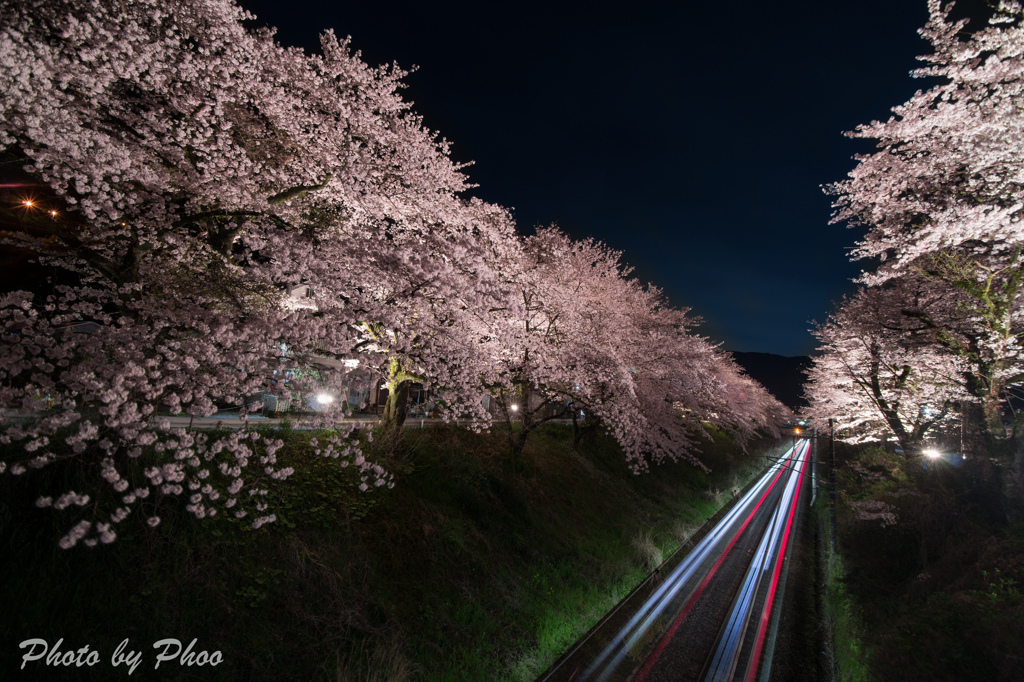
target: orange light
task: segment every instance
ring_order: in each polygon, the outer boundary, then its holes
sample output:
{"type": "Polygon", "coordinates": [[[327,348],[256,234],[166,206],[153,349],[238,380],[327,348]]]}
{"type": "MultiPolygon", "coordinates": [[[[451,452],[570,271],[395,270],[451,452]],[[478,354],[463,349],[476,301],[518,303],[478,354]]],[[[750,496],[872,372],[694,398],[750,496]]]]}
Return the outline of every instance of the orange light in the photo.
{"type": "Polygon", "coordinates": [[[26,207],[30,208],[34,206],[34,202],[31,200],[27,199],[23,201],[23,205],[26,207]]]}
{"type": "Polygon", "coordinates": [[[57,216],[57,212],[56,210],[52,210],[51,209],[50,214],[52,217],[56,217],[57,216]]]}
{"type": "Polygon", "coordinates": [[[799,428],[795,428],[794,431],[795,435],[800,435],[801,432],[799,428]]]}

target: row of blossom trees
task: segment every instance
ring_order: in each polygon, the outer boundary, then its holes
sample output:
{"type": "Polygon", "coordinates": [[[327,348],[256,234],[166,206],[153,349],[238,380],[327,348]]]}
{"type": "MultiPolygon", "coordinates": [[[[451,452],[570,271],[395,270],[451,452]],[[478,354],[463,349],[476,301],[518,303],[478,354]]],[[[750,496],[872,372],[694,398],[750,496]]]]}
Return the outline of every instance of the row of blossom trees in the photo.
{"type": "Polygon", "coordinates": [[[1024,313],[1021,290],[1024,279],[1024,112],[1024,12],[1018,2],[1000,1],[986,27],[967,35],[964,20],[954,22],[939,0],[929,0],[930,21],[919,33],[931,42],[935,52],[921,59],[927,64],[912,75],[940,80],[895,109],[891,119],[859,127],[850,136],[877,140],[877,152],[856,157],[858,163],[847,179],[828,188],[837,198],[834,220],[867,229],[854,257],[877,260],[878,268],[861,276],[862,288],[814,331],[822,346],[811,371],[807,394],[815,417],[834,420],[840,433],[852,439],[894,435],[908,454],[919,454],[928,433],[959,414],[975,425],[989,445],[1007,436],[1004,418],[1009,390],[1024,380],[1020,341],[1024,313]]]}
{"type": "MultiPolygon", "coordinates": [[[[188,508],[199,518],[221,514],[252,518],[255,528],[275,519],[264,500],[269,486],[293,473],[275,459],[282,442],[247,430],[224,436],[171,428],[162,414],[206,415],[295,381],[305,357],[326,356],[383,377],[391,391],[382,429],[393,438],[402,424],[409,385],[419,381],[436,390],[443,415],[489,425],[484,397],[494,397],[507,424],[513,458],[537,423],[556,416],[572,417],[581,429],[600,423],[616,436],[636,470],[664,459],[689,458],[705,421],[746,437],[775,423],[784,409],[717,347],[690,331],[696,320],[669,306],[660,291],[631,279],[618,253],[592,241],[576,242],[552,227],[522,239],[505,209],[462,196],[470,186],[462,170],[399,95],[403,72],[396,67],[371,68],[330,32],[323,34],[321,55],[277,45],[270,31],[245,28],[251,16],[230,1],[2,0],[0,4],[0,130],[6,173],[3,241],[61,273],[51,286],[7,293],[0,301],[0,406],[24,417],[1,433],[7,475],[27,475],[62,458],[72,458],[105,482],[95,491],[40,491],[39,507],[84,507],[83,517],[60,542],[63,547],[113,541],[116,527],[135,509],[156,526],[155,501],[165,495],[188,497],[188,508]],[[297,302],[285,293],[301,284],[311,297],[297,302]]],[[[321,453],[360,469],[363,488],[391,483],[387,471],[363,458],[354,429],[320,442],[321,453]]],[[[323,424],[336,424],[340,413],[328,414],[323,424]]]]}

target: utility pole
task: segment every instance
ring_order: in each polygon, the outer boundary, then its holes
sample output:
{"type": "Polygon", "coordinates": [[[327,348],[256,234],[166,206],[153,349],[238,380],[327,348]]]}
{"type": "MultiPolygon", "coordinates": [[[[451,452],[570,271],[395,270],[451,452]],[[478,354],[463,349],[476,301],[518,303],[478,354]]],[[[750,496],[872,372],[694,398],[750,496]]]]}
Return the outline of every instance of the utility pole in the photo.
{"type": "Polygon", "coordinates": [[[810,502],[810,506],[813,507],[816,499],[817,479],[816,472],[817,447],[818,441],[818,430],[815,426],[813,430],[813,438],[811,452],[811,469],[812,497],[810,502]]]}
{"type": "Polygon", "coordinates": [[[960,411],[961,415],[960,444],[960,454],[962,459],[966,460],[965,439],[966,415],[966,410],[963,402],[961,402],[961,407],[960,411]]]}
{"type": "Polygon", "coordinates": [[[830,551],[834,554],[836,550],[836,514],[835,501],[836,497],[835,488],[835,453],[834,430],[834,421],[831,417],[829,420],[830,436],[830,461],[829,484],[829,519],[830,541],[830,551]]]}

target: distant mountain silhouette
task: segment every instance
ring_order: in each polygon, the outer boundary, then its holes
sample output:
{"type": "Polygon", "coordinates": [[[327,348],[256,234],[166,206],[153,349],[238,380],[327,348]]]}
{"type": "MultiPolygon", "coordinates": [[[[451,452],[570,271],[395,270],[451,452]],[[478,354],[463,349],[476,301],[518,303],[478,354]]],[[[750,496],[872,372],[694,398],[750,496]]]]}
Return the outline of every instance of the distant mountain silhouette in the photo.
{"type": "Polygon", "coordinates": [[[798,411],[806,407],[806,402],[802,399],[803,385],[805,378],[804,371],[811,365],[809,356],[787,357],[768,353],[731,351],[731,354],[738,364],[747,372],[749,376],[760,383],[779,400],[793,410],[798,411]]]}

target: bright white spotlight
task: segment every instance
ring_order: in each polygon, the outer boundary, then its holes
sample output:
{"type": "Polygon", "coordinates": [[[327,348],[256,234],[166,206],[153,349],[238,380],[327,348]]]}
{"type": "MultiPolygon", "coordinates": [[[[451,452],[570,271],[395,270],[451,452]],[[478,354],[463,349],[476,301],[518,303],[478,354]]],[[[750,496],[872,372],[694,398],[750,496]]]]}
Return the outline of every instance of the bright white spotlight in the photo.
{"type": "Polygon", "coordinates": [[[510,406],[512,411],[517,411],[518,409],[518,405],[514,404],[510,406]]]}
{"type": "Polygon", "coordinates": [[[334,401],[334,397],[332,395],[325,393],[321,393],[316,396],[317,402],[324,405],[332,403],[334,401]]]}
{"type": "Polygon", "coordinates": [[[927,449],[923,451],[923,455],[931,459],[935,459],[940,458],[941,454],[938,450],[934,449],[927,449]]]}

